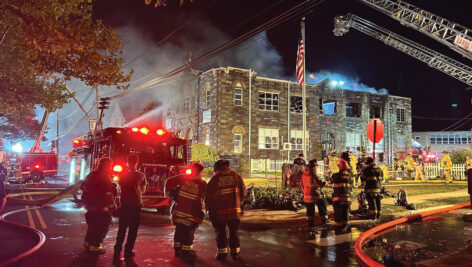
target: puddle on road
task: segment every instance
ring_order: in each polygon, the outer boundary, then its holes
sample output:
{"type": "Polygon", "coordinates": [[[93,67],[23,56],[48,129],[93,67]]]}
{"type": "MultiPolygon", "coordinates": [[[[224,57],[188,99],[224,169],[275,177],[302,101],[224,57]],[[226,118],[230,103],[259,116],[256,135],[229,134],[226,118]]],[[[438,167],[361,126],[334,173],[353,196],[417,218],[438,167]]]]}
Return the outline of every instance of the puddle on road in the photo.
{"type": "Polygon", "coordinates": [[[407,267],[428,259],[442,258],[448,257],[471,246],[472,240],[472,222],[464,222],[462,218],[463,213],[455,212],[426,217],[422,220],[400,225],[386,230],[378,237],[369,242],[364,248],[364,252],[370,257],[379,262],[383,263],[383,257],[390,258],[384,265],[394,264],[398,262],[404,263],[407,267]]]}
{"type": "Polygon", "coordinates": [[[68,201],[61,201],[51,205],[51,207],[55,210],[63,212],[85,212],[85,208],[82,206],[72,202],[68,201]]]}

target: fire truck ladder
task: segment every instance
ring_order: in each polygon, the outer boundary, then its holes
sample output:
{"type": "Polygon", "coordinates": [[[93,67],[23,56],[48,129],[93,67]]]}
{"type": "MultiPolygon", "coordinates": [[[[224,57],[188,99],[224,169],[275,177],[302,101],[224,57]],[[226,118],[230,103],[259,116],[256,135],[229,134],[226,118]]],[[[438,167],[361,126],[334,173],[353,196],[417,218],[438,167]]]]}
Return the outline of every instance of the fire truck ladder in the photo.
{"type": "Polygon", "coordinates": [[[39,134],[30,150],[30,152],[38,152],[40,151],[40,147],[41,141],[44,135],[45,131],[47,127],[47,123],[50,112],[47,110],[44,111],[43,117],[41,121],[40,128],[41,126],[39,134]]]}
{"type": "Polygon", "coordinates": [[[388,45],[409,55],[425,63],[429,66],[438,70],[458,80],[463,82],[472,87],[472,68],[455,60],[417,43],[399,35],[394,33],[371,22],[352,14],[348,14],[344,16],[335,16],[335,28],[333,31],[335,36],[342,36],[349,31],[351,27],[383,42],[388,45]]]}
{"type": "Polygon", "coordinates": [[[450,48],[472,61],[472,31],[471,29],[441,17],[410,4],[402,1],[384,0],[358,0],[361,2],[385,14],[398,21],[403,25],[413,28],[434,39],[446,45],[450,48]]]}

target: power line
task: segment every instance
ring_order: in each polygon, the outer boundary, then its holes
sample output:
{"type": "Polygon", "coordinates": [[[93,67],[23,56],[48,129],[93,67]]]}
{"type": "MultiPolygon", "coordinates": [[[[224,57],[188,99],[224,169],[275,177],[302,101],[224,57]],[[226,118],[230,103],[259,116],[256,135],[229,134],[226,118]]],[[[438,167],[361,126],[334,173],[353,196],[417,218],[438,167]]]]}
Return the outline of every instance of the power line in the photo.
{"type": "Polygon", "coordinates": [[[465,117],[464,117],[458,121],[447,127],[441,130],[442,131],[449,131],[448,129],[453,127],[458,124],[462,122],[460,121],[466,120],[472,113],[467,114],[465,117]]]}
{"type": "Polygon", "coordinates": [[[286,21],[300,16],[316,6],[324,2],[324,0],[319,0],[317,1],[307,1],[303,2],[275,17],[269,20],[261,25],[230,41],[210,51],[202,56],[175,69],[142,85],[127,91],[111,97],[110,100],[119,98],[151,86],[165,79],[175,75],[193,67],[235,46],[262,32],[272,28],[286,21]]]}
{"type": "Polygon", "coordinates": [[[414,116],[410,116],[413,118],[417,119],[434,120],[448,120],[446,121],[455,120],[460,120],[464,118],[440,118],[430,117],[414,116]]]}

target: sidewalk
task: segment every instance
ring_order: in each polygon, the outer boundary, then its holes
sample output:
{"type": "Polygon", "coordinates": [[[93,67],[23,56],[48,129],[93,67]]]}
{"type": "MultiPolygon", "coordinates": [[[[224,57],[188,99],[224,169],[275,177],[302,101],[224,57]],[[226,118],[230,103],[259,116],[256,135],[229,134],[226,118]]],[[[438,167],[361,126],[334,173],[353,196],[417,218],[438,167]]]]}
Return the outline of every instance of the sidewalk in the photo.
{"type": "MultiPolygon", "coordinates": [[[[241,221],[242,227],[249,229],[270,229],[292,227],[305,226],[306,220],[305,209],[297,211],[281,210],[273,210],[256,209],[245,211],[241,221]]],[[[435,199],[444,199],[454,197],[468,196],[467,188],[449,192],[408,196],[408,202],[416,204],[435,199]]],[[[406,210],[391,214],[394,216],[400,216],[413,214],[424,210],[437,208],[438,207],[429,208],[418,210],[406,210]]],[[[382,205],[392,205],[396,198],[382,198],[382,205]]],[[[358,205],[356,200],[351,203],[351,210],[356,210],[358,205]]],[[[330,217],[332,217],[333,211],[332,206],[328,205],[328,213],[330,217]]]]}

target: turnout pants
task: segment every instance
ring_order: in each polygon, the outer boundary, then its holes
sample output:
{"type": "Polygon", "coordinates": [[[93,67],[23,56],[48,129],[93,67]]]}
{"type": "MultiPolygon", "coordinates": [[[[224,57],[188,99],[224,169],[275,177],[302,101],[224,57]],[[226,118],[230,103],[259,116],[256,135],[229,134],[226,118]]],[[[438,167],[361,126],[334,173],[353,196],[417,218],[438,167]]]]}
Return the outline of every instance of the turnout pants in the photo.
{"type": "Polygon", "coordinates": [[[346,227],[349,223],[350,208],[350,204],[349,202],[341,201],[334,201],[333,204],[334,213],[335,229],[340,229],[346,227]]]}
{"type": "Polygon", "coordinates": [[[189,225],[189,226],[183,224],[177,223],[175,223],[174,244],[174,249],[178,250],[179,248],[183,251],[188,251],[193,249],[193,244],[195,231],[198,227],[198,224],[194,223],[189,225]]]}
{"type": "Polygon", "coordinates": [[[451,170],[444,170],[445,177],[445,181],[447,182],[451,182],[452,177],[451,176],[451,170]]]}
{"type": "Polygon", "coordinates": [[[240,219],[234,219],[232,220],[223,221],[213,220],[211,221],[217,235],[216,239],[218,251],[217,254],[228,254],[228,243],[231,250],[231,254],[236,254],[240,252],[240,246],[239,233],[238,233],[240,226],[240,219]],[[227,228],[229,229],[229,243],[228,241],[227,228]]]}
{"type": "Polygon", "coordinates": [[[85,215],[86,222],[88,226],[85,238],[85,245],[88,246],[91,251],[99,249],[102,247],[102,243],[109,229],[112,219],[110,212],[92,211],[87,211],[85,215]]]}
{"type": "Polygon", "coordinates": [[[423,168],[420,166],[416,166],[415,173],[415,180],[419,180],[417,179],[421,178],[421,181],[425,182],[425,175],[423,171],[423,168]]]}
{"type": "Polygon", "coordinates": [[[327,211],[327,203],[325,198],[319,198],[319,199],[311,203],[305,203],[306,207],[306,215],[309,227],[311,227],[315,226],[314,220],[315,216],[315,206],[319,207],[318,208],[319,215],[322,222],[324,224],[328,218],[327,211]]]}
{"type": "Polygon", "coordinates": [[[128,255],[132,253],[137,236],[138,229],[140,224],[141,208],[142,207],[136,206],[132,207],[120,207],[119,212],[119,228],[117,234],[116,243],[114,249],[115,253],[119,253],[121,252],[127,229],[128,229],[128,234],[126,243],[125,248],[125,255],[128,255]]]}
{"type": "Polygon", "coordinates": [[[381,196],[378,196],[366,194],[366,197],[368,204],[369,213],[372,219],[377,219],[380,217],[381,211],[381,196]]]}

